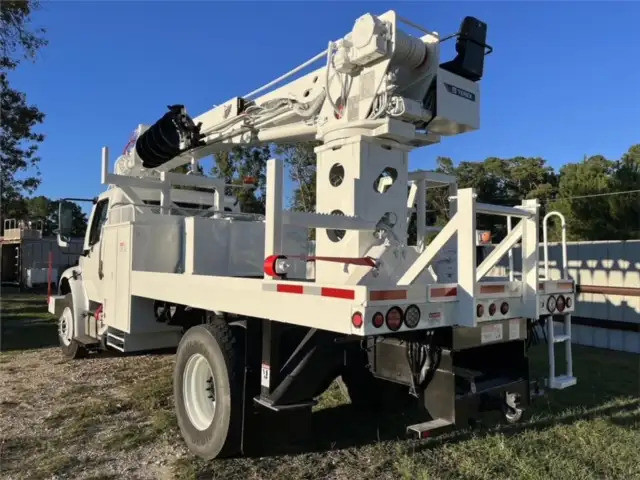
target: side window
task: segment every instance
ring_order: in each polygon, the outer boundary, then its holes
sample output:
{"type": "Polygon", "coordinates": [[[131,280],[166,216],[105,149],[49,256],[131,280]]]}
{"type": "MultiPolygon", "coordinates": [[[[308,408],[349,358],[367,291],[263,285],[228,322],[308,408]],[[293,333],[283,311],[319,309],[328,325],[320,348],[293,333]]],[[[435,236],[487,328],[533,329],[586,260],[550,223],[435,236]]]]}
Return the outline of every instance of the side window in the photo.
{"type": "Polygon", "coordinates": [[[89,237],[89,246],[96,244],[100,239],[101,230],[106,220],[108,208],[108,199],[103,199],[97,203],[96,208],[90,230],[89,237]]]}

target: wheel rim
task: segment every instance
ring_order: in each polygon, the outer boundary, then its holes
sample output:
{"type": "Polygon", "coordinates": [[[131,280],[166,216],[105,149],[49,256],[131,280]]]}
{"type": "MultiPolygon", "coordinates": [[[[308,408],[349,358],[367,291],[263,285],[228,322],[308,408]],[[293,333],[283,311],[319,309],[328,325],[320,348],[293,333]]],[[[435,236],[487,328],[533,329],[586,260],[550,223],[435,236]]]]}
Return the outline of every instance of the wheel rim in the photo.
{"type": "Polygon", "coordinates": [[[208,361],[203,355],[196,353],[189,358],[186,364],[183,375],[183,399],[187,415],[190,421],[195,428],[201,431],[205,430],[210,426],[213,421],[216,405],[216,389],[212,371],[208,361]]]}
{"type": "Polygon", "coordinates": [[[69,346],[72,340],[73,322],[73,315],[70,307],[65,307],[61,316],[59,320],[59,336],[62,342],[65,346],[69,346]]]}

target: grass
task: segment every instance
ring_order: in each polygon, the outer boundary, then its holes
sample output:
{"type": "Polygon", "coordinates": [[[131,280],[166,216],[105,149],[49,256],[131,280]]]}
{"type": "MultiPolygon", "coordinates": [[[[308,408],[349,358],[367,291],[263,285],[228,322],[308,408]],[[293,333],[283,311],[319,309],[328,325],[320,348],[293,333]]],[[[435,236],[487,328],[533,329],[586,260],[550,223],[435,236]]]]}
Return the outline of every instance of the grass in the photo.
{"type": "MultiPolygon", "coordinates": [[[[29,365],[21,365],[22,351],[14,349],[0,354],[0,376],[28,367],[35,377],[48,365],[52,388],[63,382],[55,396],[38,401],[52,409],[50,414],[37,417],[32,434],[23,431],[5,436],[0,428],[0,465],[11,478],[49,478],[56,475],[68,478],[159,478],[140,462],[165,462],[173,479],[300,479],[329,478],[338,480],[356,478],[397,479],[597,479],[640,478],[640,357],[631,354],[574,346],[574,367],[579,384],[564,391],[552,391],[535,401],[521,424],[460,431],[426,441],[407,440],[403,434],[405,420],[399,416],[383,417],[354,411],[335,382],[323,395],[309,420],[290,416],[274,416],[272,425],[250,434],[259,446],[250,456],[205,462],[188,454],[175,456],[174,452],[184,450],[173,412],[171,377],[173,355],[112,356],[74,362],[59,362],[51,349],[24,351],[29,365]],[[123,474],[114,469],[129,457],[137,473],[123,474]]],[[[42,313],[43,297],[19,296],[5,298],[3,293],[2,312],[23,335],[31,335],[32,323],[19,328],[20,319],[34,319],[33,313],[42,313]]],[[[546,346],[536,346],[530,352],[533,376],[546,376],[546,346]]],[[[17,398],[0,401],[1,412],[20,412],[17,398]]]]}

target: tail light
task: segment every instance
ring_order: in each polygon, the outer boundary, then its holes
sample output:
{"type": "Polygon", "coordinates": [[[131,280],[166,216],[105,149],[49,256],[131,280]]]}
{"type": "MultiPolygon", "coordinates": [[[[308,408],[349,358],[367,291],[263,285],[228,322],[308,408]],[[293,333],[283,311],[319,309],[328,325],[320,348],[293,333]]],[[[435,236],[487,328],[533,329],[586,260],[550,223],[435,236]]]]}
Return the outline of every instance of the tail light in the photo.
{"type": "Polygon", "coordinates": [[[503,302],[501,305],[500,310],[503,315],[506,315],[509,311],[509,305],[507,302],[503,302]]]}
{"type": "Polygon", "coordinates": [[[496,311],[497,311],[497,307],[496,307],[495,303],[491,303],[489,307],[489,313],[491,316],[495,315],[496,311]]]}
{"type": "Polygon", "coordinates": [[[402,310],[398,307],[393,307],[386,313],[386,322],[387,326],[390,330],[395,331],[401,327],[403,319],[403,315],[402,310]]]}
{"type": "Polygon", "coordinates": [[[566,306],[567,308],[571,308],[572,306],[572,301],[571,297],[566,297],[566,306]]]}
{"type": "Polygon", "coordinates": [[[484,314],[484,307],[482,304],[478,304],[476,308],[476,311],[477,317],[482,317],[484,314]]]}
{"type": "Polygon", "coordinates": [[[372,319],[372,323],[374,327],[379,328],[384,324],[384,316],[381,312],[377,312],[373,315],[372,319]]]}
{"type": "Polygon", "coordinates": [[[565,311],[564,310],[566,306],[565,299],[563,295],[559,295],[557,298],[556,303],[556,307],[559,312],[565,311]]]}
{"type": "Polygon", "coordinates": [[[421,314],[419,308],[415,305],[410,305],[406,310],[404,314],[404,322],[407,327],[411,328],[415,328],[419,323],[421,314]]]}
{"type": "Polygon", "coordinates": [[[363,317],[361,313],[357,312],[352,315],[352,325],[356,328],[361,328],[363,324],[363,317]]]}

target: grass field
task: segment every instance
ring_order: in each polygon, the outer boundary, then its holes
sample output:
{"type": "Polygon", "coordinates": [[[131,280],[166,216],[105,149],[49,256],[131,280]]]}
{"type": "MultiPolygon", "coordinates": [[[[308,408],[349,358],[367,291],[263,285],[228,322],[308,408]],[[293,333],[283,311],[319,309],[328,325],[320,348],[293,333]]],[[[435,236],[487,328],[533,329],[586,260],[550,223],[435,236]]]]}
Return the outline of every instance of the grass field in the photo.
{"type": "MultiPolygon", "coordinates": [[[[457,432],[424,442],[404,439],[402,418],[374,416],[354,411],[335,384],[321,398],[303,437],[294,437],[286,418],[277,424],[277,440],[271,430],[256,433],[261,448],[254,456],[204,462],[188,454],[179,436],[172,409],[171,373],[174,354],[169,353],[128,356],[106,355],[78,361],[64,361],[56,348],[56,325],[46,313],[43,297],[2,292],[2,348],[7,351],[0,353],[0,478],[77,478],[92,479],[123,478],[308,479],[317,478],[340,479],[442,479],[529,479],[640,478],[640,359],[635,355],[575,346],[574,363],[579,385],[536,400],[522,424],[457,432]]],[[[539,346],[531,350],[533,374],[545,375],[545,347],[539,346]]]]}

